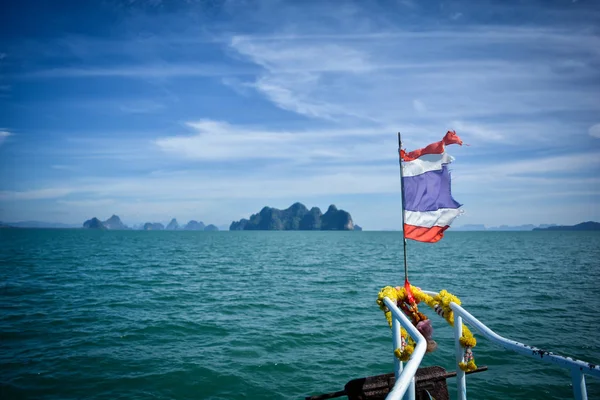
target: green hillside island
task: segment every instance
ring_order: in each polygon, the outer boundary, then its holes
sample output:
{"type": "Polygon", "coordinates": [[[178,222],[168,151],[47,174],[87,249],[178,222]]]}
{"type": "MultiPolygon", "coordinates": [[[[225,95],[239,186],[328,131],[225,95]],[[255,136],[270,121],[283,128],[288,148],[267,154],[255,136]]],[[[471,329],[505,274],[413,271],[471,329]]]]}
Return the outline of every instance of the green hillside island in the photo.
{"type": "MultiPolygon", "coordinates": [[[[162,223],[152,222],[148,222],[134,229],[143,230],[170,230],[215,231],[220,230],[215,225],[211,224],[207,225],[200,221],[190,220],[185,226],[180,226],[174,217],[166,227],[162,223]]],[[[132,230],[123,223],[117,215],[112,215],[107,221],[101,221],[95,217],[83,223],[83,228],[88,229],[111,230],[132,230]]]]}
{"type": "Polygon", "coordinates": [[[348,231],[353,230],[363,230],[358,226],[354,224],[351,215],[347,212],[343,210],[338,210],[335,205],[330,205],[326,213],[322,214],[321,210],[317,207],[314,207],[309,210],[301,203],[297,202],[284,210],[268,207],[264,207],[259,213],[251,215],[250,219],[242,219],[239,221],[233,221],[230,226],[230,231],[241,230],[344,230],[348,231]]]}

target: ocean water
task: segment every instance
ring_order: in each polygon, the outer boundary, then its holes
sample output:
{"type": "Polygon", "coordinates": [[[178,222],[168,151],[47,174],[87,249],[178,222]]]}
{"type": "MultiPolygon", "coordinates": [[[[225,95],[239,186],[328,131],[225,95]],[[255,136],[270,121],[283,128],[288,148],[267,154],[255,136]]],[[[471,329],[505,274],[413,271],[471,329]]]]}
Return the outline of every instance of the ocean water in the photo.
{"type": "MultiPolygon", "coordinates": [[[[300,399],[310,395],[339,390],[351,379],[393,371],[391,332],[375,301],[381,287],[403,283],[401,232],[166,232],[0,229],[0,399],[300,399]]],[[[600,363],[600,234],[593,232],[450,232],[436,245],[408,242],[409,275],[412,283],[430,291],[448,290],[461,298],[463,306],[500,335],[551,351],[600,363]]],[[[496,347],[474,332],[479,341],[474,351],[477,364],[489,366],[489,371],[467,376],[468,396],[473,399],[559,399],[573,397],[569,372],[496,347]]],[[[438,349],[425,357],[424,365],[439,365],[454,371],[452,328],[422,305],[433,322],[438,349]]],[[[600,381],[588,376],[588,398],[600,398],[600,381]]],[[[455,395],[455,379],[447,380],[451,395],[455,395]]]]}

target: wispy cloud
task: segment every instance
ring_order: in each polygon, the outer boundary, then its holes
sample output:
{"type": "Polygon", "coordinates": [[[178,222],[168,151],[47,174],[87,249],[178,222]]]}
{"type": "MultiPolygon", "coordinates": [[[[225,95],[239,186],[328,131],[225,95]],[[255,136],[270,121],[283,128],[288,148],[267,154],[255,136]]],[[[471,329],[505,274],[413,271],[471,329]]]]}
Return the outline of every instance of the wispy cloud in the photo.
{"type": "Polygon", "coordinates": [[[427,111],[425,104],[421,101],[417,99],[416,99],[414,100],[413,101],[413,107],[417,113],[421,114],[421,115],[426,113],[427,111]]]}
{"type": "MultiPolygon", "coordinates": [[[[264,172],[255,166],[246,171],[236,169],[234,174],[225,174],[221,171],[212,171],[205,168],[145,175],[104,178],[88,178],[71,181],[71,185],[20,192],[0,192],[0,200],[38,201],[56,199],[60,205],[76,209],[90,217],[101,212],[108,213],[117,212],[124,213],[137,221],[163,218],[174,213],[180,218],[191,217],[200,210],[214,210],[213,221],[221,223],[237,217],[237,212],[248,214],[256,211],[263,205],[286,206],[297,200],[311,203],[311,199],[322,198],[333,203],[339,196],[372,195],[368,208],[361,207],[348,196],[343,204],[356,204],[350,210],[355,216],[361,216],[363,225],[374,227],[394,227],[373,219],[380,211],[369,209],[394,206],[383,202],[377,196],[399,195],[397,164],[368,165],[337,164],[318,167],[308,165],[296,170],[284,163],[280,168],[269,168],[264,172]],[[229,204],[227,210],[223,209],[225,203],[229,204]]],[[[467,204],[466,209],[476,217],[480,199],[485,196],[487,205],[502,205],[508,197],[513,208],[530,203],[533,194],[546,199],[559,195],[572,201],[583,194],[597,196],[600,192],[589,189],[598,186],[598,178],[567,178],[559,174],[574,173],[599,168],[600,153],[589,153],[581,156],[572,155],[517,162],[506,161],[494,165],[474,168],[461,158],[453,164],[454,190],[458,200],[467,204]]],[[[490,221],[494,218],[483,219],[481,214],[478,221],[490,221]]],[[[547,207],[539,203],[538,211],[547,207]]],[[[540,222],[553,222],[547,219],[540,222]]]]}
{"type": "MultiPolygon", "coordinates": [[[[168,173],[153,175],[89,179],[75,183],[70,187],[0,194],[0,199],[17,199],[22,200],[59,199],[57,204],[76,208],[90,217],[99,213],[121,212],[137,220],[165,219],[168,214],[185,219],[206,210],[214,210],[213,221],[221,223],[238,217],[237,211],[244,216],[256,211],[263,205],[286,206],[299,199],[310,204],[315,198],[325,198],[332,202],[341,196],[374,195],[369,203],[371,207],[366,209],[347,196],[346,204],[353,204],[353,215],[362,217],[367,226],[392,227],[369,219],[382,211],[373,208],[394,206],[383,201],[381,196],[399,194],[397,165],[377,166],[330,166],[312,170],[307,168],[295,175],[285,168],[264,173],[254,170],[244,173],[225,175],[204,170],[168,173]],[[229,204],[225,211],[223,204],[229,204]]],[[[482,196],[487,206],[507,206],[508,198],[512,207],[518,208],[522,204],[531,203],[532,195],[544,199],[560,197],[574,200],[581,196],[598,196],[600,192],[590,189],[598,186],[599,180],[562,178],[556,173],[575,172],[598,167],[598,154],[589,153],[580,158],[563,156],[528,162],[511,163],[507,161],[491,167],[483,168],[471,173],[464,161],[457,160],[454,174],[456,198],[465,203],[470,214],[477,216],[482,196]],[[543,176],[528,175],[542,172],[543,176]],[[524,183],[529,190],[523,190],[524,183]]],[[[538,204],[538,211],[548,208],[543,204],[538,204]]]]}
{"type": "Polygon", "coordinates": [[[51,165],[51,167],[52,169],[68,171],[74,171],[78,169],[74,166],[65,165],[57,164],[55,165],[51,165]]]}
{"type": "Polygon", "coordinates": [[[296,40],[261,40],[262,38],[255,40],[250,36],[234,36],[231,41],[231,47],[241,54],[248,57],[254,62],[273,72],[349,72],[368,71],[376,67],[367,60],[367,53],[358,48],[330,41],[325,43],[313,40],[301,40],[299,46],[296,40]]]}
{"type": "Polygon", "coordinates": [[[80,207],[85,208],[103,206],[110,206],[115,204],[117,202],[113,199],[89,199],[85,200],[61,200],[57,201],[58,204],[62,204],[66,205],[70,207],[80,207]]]}
{"type": "Polygon", "coordinates": [[[398,3],[406,7],[411,8],[415,8],[416,6],[416,4],[414,0],[398,0],[398,3]]]}
{"type": "Polygon", "coordinates": [[[594,124],[596,125],[591,126],[588,131],[589,135],[596,138],[600,138],[600,124],[594,124]]]}
{"type": "MultiPolygon", "coordinates": [[[[586,174],[578,177],[573,177],[572,174],[593,170],[600,170],[600,152],[596,151],[576,154],[572,154],[548,157],[541,157],[532,159],[500,163],[484,166],[479,166],[475,169],[471,170],[461,168],[461,173],[460,180],[472,180],[483,184],[485,179],[493,185],[496,185],[500,183],[506,178],[543,182],[555,182],[559,180],[569,179],[574,181],[589,182],[589,178],[586,174]],[[565,178],[563,174],[571,174],[565,178]]],[[[598,180],[594,176],[593,180],[598,180]]]]}
{"type": "MultiPolygon", "coordinates": [[[[219,160],[230,161],[234,160],[265,159],[292,160],[294,164],[300,161],[304,162],[317,159],[329,161],[350,160],[358,156],[363,160],[381,159],[381,145],[393,139],[393,129],[384,127],[376,127],[348,129],[330,129],[286,131],[235,125],[222,121],[204,120],[186,124],[196,132],[192,135],[182,135],[159,138],[154,142],[161,150],[176,155],[193,159],[214,161],[219,160]],[[362,146],[360,140],[366,141],[362,146]],[[344,144],[344,137],[348,141],[344,144]]],[[[394,156],[395,152],[390,150],[390,156],[394,156]]]]}
{"type": "Polygon", "coordinates": [[[0,145],[2,145],[5,140],[10,136],[13,135],[9,132],[4,130],[5,131],[0,130],[0,145]]]}
{"type": "Polygon", "coordinates": [[[503,134],[495,130],[488,127],[476,124],[460,121],[453,121],[451,125],[454,129],[459,131],[469,137],[475,140],[480,141],[496,141],[503,140],[504,138],[503,134]]]}
{"type": "Polygon", "coordinates": [[[125,113],[139,114],[143,114],[155,112],[162,110],[165,106],[162,104],[155,101],[149,100],[142,100],[136,101],[127,102],[119,106],[120,110],[125,113]]]}
{"type": "Polygon", "coordinates": [[[308,85],[318,85],[316,76],[306,73],[304,74],[300,73],[293,76],[285,77],[283,81],[275,77],[265,76],[260,77],[255,83],[249,84],[247,86],[253,87],[264,94],[270,100],[282,109],[291,111],[311,117],[315,117],[327,119],[333,119],[334,115],[344,114],[343,110],[330,103],[312,100],[305,95],[294,91],[290,86],[295,85],[308,87],[308,85]],[[290,85],[291,81],[294,84],[290,85]]]}
{"type": "Polygon", "coordinates": [[[508,25],[483,25],[473,24],[458,30],[453,28],[441,29],[402,29],[396,26],[389,30],[373,29],[361,32],[342,32],[329,30],[325,32],[296,32],[242,35],[234,35],[231,41],[235,48],[235,42],[248,40],[266,42],[295,41],[335,41],[359,44],[371,41],[382,41],[386,43],[402,40],[441,40],[443,43],[434,43],[435,47],[445,44],[457,45],[456,41],[462,41],[466,40],[473,44],[508,42],[512,44],[526,41],[530,44],[536,40],[545,37],[556,43],[563,49],[574,46],[579,49],[585,49],[593,54],[599,52],[591,47],[598,43],[600,39],[588,30],[578,30],[570,28],[543,27],[539,26],[519,27],[508,25]]]}
{"type": "Polygon", "coordinates": [[[249,75],[256,71],[248,68],[239,68],[228,65],[192,64],[172,64],[165,63],[156,65],[131,65],[103,67],[91,67],[56,68],[27,72],[17,76],[28,78],[91,78],[95,77],[148,78],[196,77],[216,77],[242,75],[249,75]]]}
{"type": "Polygon", "coordinates": [[[49,188],[39,189],[20,191],[0,191],[0,200],[7,200],[11,201],[18,200],[30,200],[49,199],[60,198],[65,196],[69,194],[81,190],[77,188],[61,188],[57,187],[55,188],[49,188]]]}
{"type": "Polygon", "coordinates": [[[531,115],[553,111],[600,110],[594,89],[579,85],[576,91],[569,85],[588,81],[599,77],[590,60],[599,55],[593,46],[600,45],[598,37],[583,33],[521,28],[513,29],[496,28],[491,30],[420,32],[399,32],[346,36],[280,36],[268,37],[234,36],[230,47],[263,69],[250,84],[279,107],[314,118],[337,118],[352,116],[387,124],[397,122],[409,104],[426,104],[430,118],[460,119],[505,114],[516,116],[531,115]],[[537,57],[524,59],[521,55],[533,51],[542,36],[553,44],[537,57]],[[509,47],[510,51],[478,53],[472,51],[491,47],[501,49],[509,47]],[[411,47],[409,55],[402,56],[401,48],[411,47]],[[571,60],[580,59],[577,64],[564,59],[564,54],[569,54],[571,60]]]}

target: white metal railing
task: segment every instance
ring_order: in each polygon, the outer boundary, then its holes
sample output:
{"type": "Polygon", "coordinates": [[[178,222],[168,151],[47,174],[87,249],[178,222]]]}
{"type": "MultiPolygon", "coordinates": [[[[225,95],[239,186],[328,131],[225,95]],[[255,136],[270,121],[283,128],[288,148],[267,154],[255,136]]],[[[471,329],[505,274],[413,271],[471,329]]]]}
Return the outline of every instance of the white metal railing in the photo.
{"type": "MultiPolygon", "coordinates": [[[[452,302],[450,306],[454,313],[454,326],[457,380],[457,399],[462,400],[467,400],[465,372],[460,369],[459,363],[463,361],[464,353],[459,341],[462,334],[462,327],[463,319],[473,327],[482,335],[501,347],[539,360],[558,365],[571,371],[574,398],[578,400],[587,400],[587,393],[585,379],[586,374],[600,379],[600,366],[568,357],[564,357],[538,348],[507,339],[497,334],[457,304],[452,302]]],[[[416,341],[415,349],[411,357],[404,367],[398,359],[394,356],[394,369],[396,380],[394,387],[387,396],[386,400],[398,400],[402,398],[415,400],[415,386],[414,377],[425,353],[426,347],[426,340],[393,301],[386,297],[384,302],[392,314],[392,327],[394,350],[401,347],[401,337],[400,326],[404,327],[412,338],[416,341]]],[[[434,296],[439,293],[427,291],[422,292],[434,296]]]]}
{"type": "Polygon", "coordinates": [[[392,314],[392,326],[394,350],[401,347],[401,335],[400,324],[404,327],[412,338],[416,340],[416,345],[411,357],[404,368],[402,364],[397,357],[394,357],[395,376],[396,380],[393,388],[387,396],[386,400],[399,400],[407,393],[407,400],[414,400],[415,396],[414,377],[426,351],[426,340],[406,316],[398,308],[394,302],[386,297],[384,302],[392,314]]]}

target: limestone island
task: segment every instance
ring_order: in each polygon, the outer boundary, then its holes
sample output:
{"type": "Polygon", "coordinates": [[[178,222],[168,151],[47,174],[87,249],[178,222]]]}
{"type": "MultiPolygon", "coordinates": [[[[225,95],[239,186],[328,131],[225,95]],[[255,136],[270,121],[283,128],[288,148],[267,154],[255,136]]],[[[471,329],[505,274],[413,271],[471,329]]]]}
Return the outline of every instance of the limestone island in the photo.
{"type": "MultiPolygon", "coordinates": [[[[175,217],[173,218],[166,227],[162,223],[156,222],[148,222],[142,225],[136,226],[132,229],[148,231],[165,230],[173,231],[177,230],[208,231],[219,231],[218,227],[212,224],[206,225],[201,221],[190,220],[186,225],[180,226],[175,217]]],[[[95,217],[83,223],[83,228],[88,229],[113,230],[132,230],[123,223],[117,215],[112,215],[107,221],[101,221],[95,217]]]]}
{"type": "Polygon", "coordinates": [[[561,226],[563,225],[555,226],[550,226],[546,228],[536,228],[532,230],[537,231],[600,231],[600,223],[592,221],[583,222],[575,225],[569,226],[561,226]]]}
{"type": "Polygon", "coordinates": [[[95,217],[91,219],[84,222],[83,227],[83,228],[90,229],[106,230],[107,229],[105,225],[99,220],[95,217]]]}
{"type": "Polygon", "coordinates": [[[229,231],[242,230],[342,230],[349,231],[356,229],[350,214],[343,210],[338,210],[335,205],[331,204],[324,215],[318,207],[314,207],[309,210],[302,203],[296,202],[288,208],[284,210],[280,210],[276,208],[264,207],[259,213],[251,215],[249,219],[242,219],[239,221],[233,221],[230,226],[229,231]]]}

